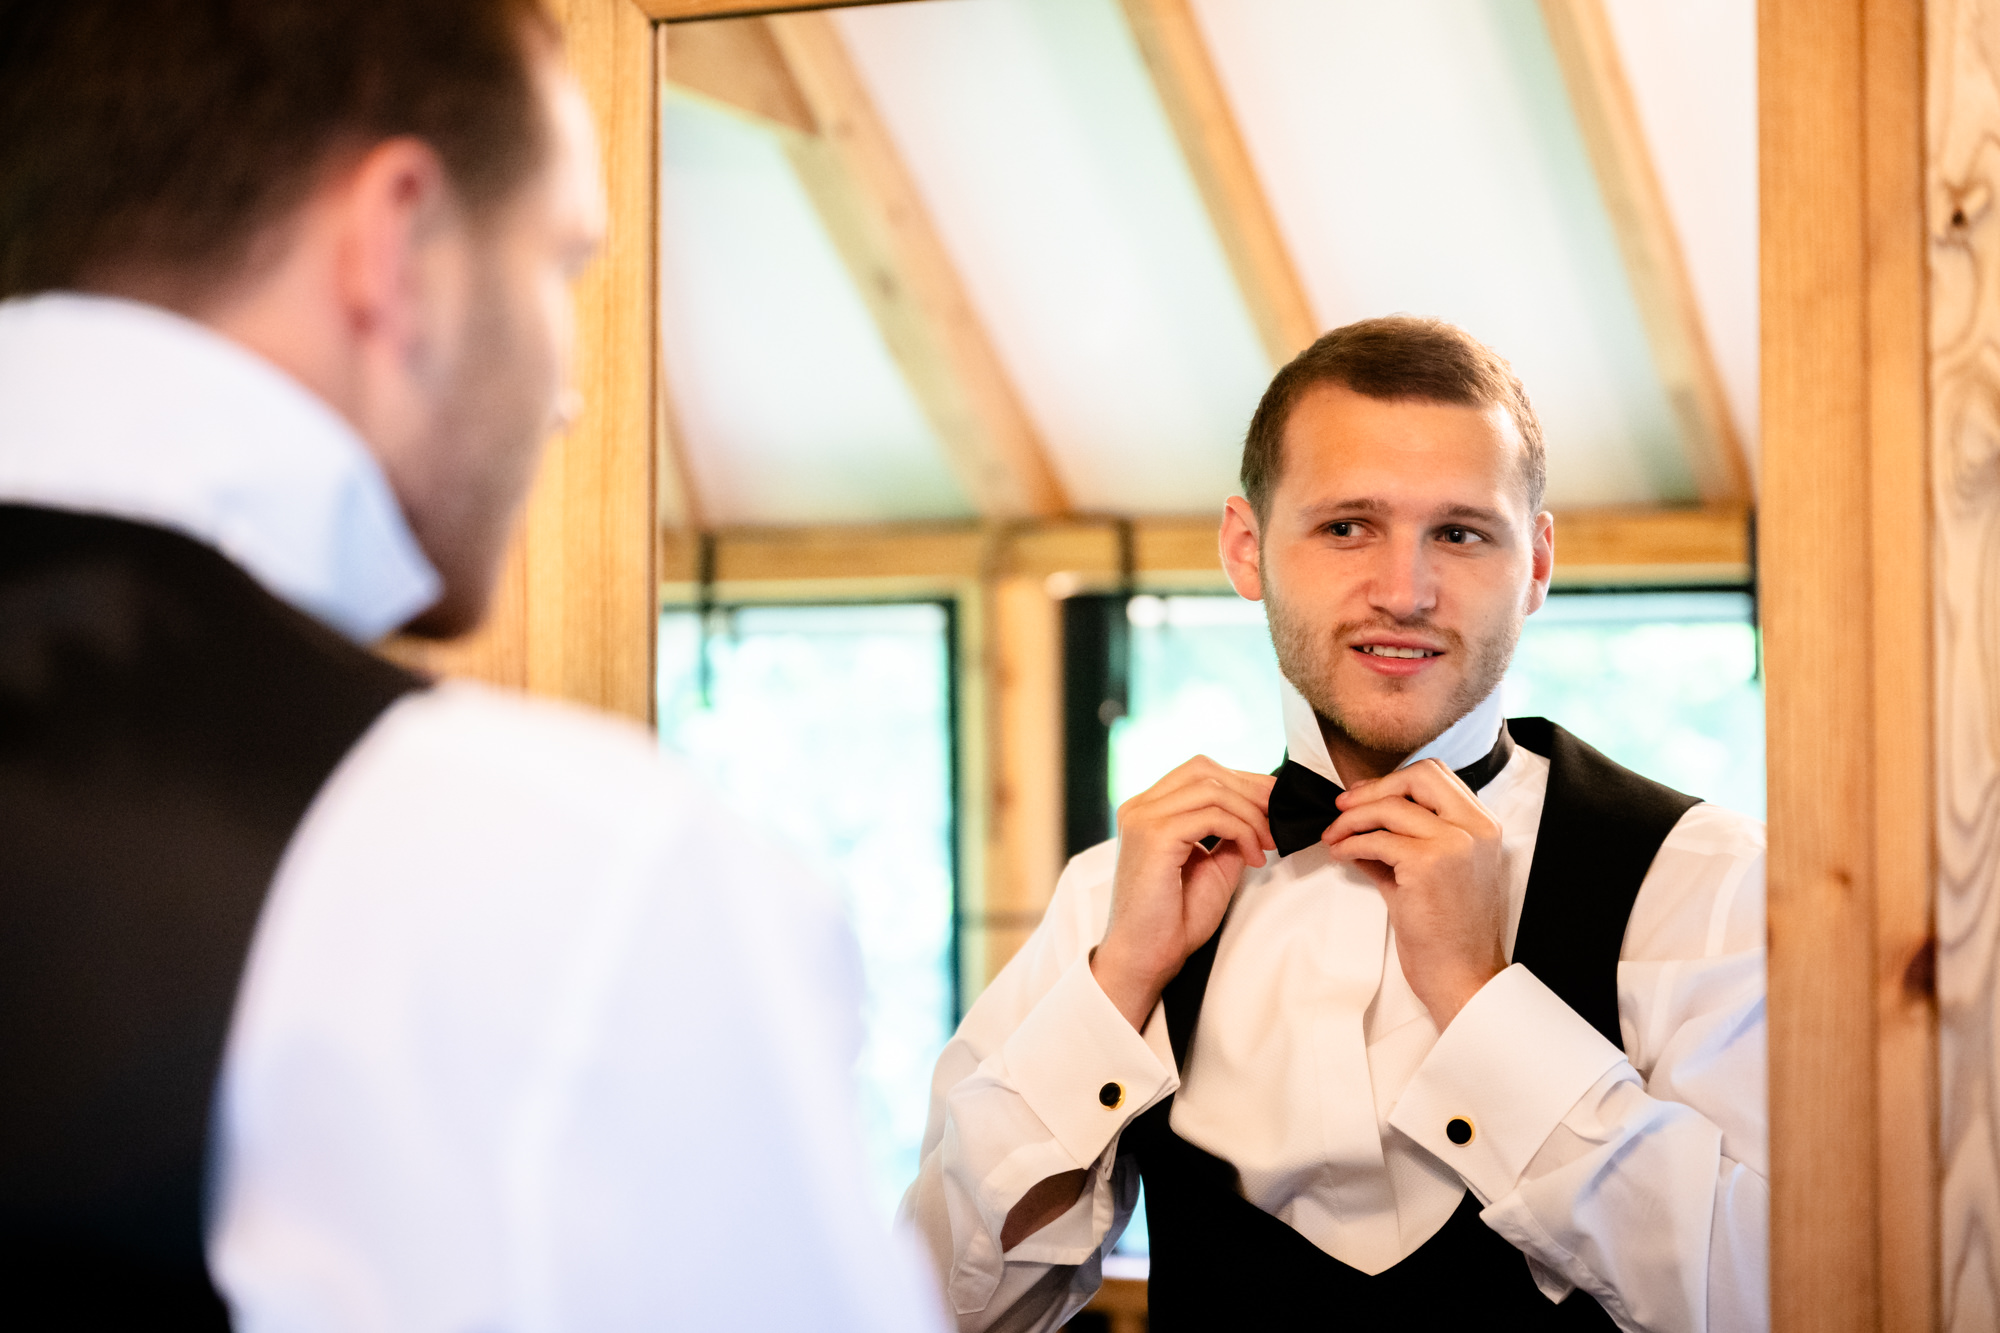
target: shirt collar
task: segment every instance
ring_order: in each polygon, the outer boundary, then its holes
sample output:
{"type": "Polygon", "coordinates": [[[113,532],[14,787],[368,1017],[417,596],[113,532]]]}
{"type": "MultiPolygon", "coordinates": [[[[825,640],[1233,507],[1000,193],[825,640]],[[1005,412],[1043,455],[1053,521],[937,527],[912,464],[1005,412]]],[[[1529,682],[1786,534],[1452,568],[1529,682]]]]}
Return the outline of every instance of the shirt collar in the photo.
{"type": "Polygon", "coordinates": [[[372,642],[435,602],[442,584],[412,535],[384,474],[362,440],[332,408],[273,365],[210,329],[155,307],[107,297],[55,293],[0,303],[0,500],[107,515],[168,527],[217,548],[277,596],[360,642],[372,642]]]}
{"type": "MultiPolygon", "coordinates": [[[[1399,768],[1433,757],[1454,771],[1474,763],[1492,750],[1504,720],[1500,689],[1496,688],[1481,702],[1425,746],[1413,753],[1399,768]]],[[[1346,786],[1332,762],[1316,713],[1292,683],[1281,675],[1280,684],[1288,757],[1339,786],[1346,786]]]]}

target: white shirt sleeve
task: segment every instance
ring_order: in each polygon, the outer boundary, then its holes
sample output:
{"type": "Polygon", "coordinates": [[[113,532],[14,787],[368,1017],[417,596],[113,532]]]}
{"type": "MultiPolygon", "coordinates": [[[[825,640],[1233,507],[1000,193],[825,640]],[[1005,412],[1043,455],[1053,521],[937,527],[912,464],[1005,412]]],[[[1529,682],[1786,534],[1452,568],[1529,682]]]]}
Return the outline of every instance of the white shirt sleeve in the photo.
{"type": "Polygon", "coordinates": [[[1512,966],[1483,988],[1447,1028],[1397,1103],[1390,1122],[1459,1172],[1484,1205],[1483,1221],[1526,1253],[1542,1291],[1556,1301],[1578,1286],[1591,1293],[1622,1328],[1721,1333],[1768,1328],[1768,1197],[1764,990],[1763,829],[1754,822],[1707,805],[1691,809],[1662,846],[1628,922],[1618,979],[1623,1051],[1613,1046],[1522,967],[1512,966]]]}
{"type": "Polygon", "coordinates": [[[453,684],[409,698],[384,715],[330,779],[286,852],[251,951],[219,1087],[209,1264],[241,1330],[617,1329],[928,1330],[940,1326],[936,1296],[912,1244],[893,1240],[869,1199],[850,1087],[857,1040],[857,958],[832,894],[750,843],[638,729],[573,710],[453,684]]]}
{"type": "Polygon", "coordinates": [[[1040,926],[974,1004],[938,1062],[918,1178],[904,1199],[903,1212],[927,1243],[961,1331],[1053,1329],[1088,1301],[1100,1284],[1102,1258],[1122,1233],[1137,1199],[1137,1171],[1116,1161],[1116,1144],[1125,1124],[1179,1088],[1161,1009],[1157,1007],[1143,1034],[1136,1032],[1095,983],[1087,959],[1105,924],[1115,844],[1082,853],[1066,870],[1040,926]],[[1042,1179],[1080,1169],[1089,1171],[1088,1183],[1071,1211],[1002,1254],[1000,1237],[1008,1212],[1042,1179]]]}

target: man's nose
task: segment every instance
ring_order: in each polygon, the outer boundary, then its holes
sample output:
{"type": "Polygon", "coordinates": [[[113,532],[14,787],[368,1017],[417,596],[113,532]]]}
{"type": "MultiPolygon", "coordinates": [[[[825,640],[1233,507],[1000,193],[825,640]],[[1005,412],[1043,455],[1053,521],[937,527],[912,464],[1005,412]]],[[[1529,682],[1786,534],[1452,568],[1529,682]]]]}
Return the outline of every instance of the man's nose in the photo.
{"type": "Polygon", "coordinates": [[[1369,589],[1371,607],[1393,620],[1401,622],[1419,618],[1434,609],[1437,598],[1436,577],[1427,544],[1416,538],[1399,536],[1382,544],[1369,589]]]}

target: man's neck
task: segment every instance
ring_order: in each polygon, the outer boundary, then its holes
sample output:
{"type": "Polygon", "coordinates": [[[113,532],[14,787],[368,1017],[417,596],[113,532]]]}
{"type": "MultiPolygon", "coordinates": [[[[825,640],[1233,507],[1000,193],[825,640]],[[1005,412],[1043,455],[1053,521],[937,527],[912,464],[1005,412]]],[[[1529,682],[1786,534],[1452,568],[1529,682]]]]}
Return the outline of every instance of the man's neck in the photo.
{"type": "Polygon", "coordinates": [[[1401,766],[1416,750],[1376,750],[1359,744],[1335,723],[1321,716],[1318,721],[1329,755],[1345,787],[1387,776],[1401,766]]]}

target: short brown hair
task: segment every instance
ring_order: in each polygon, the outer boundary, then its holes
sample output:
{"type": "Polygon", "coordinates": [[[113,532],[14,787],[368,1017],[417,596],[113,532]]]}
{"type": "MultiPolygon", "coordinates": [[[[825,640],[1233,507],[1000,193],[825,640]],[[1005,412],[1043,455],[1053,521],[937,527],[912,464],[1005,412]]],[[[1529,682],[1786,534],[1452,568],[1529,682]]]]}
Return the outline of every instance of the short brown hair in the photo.
{"type": "Polygon", "coordinates": [[[248,258],[257,236],[303,201],[338,157],[405,134],[424,140],[438,153],[459,199],[477,216],[506,198],[542,163],[546,139],[529,44],[538,32],[552,50],[558,29],[535,0],[0,0],[0,299],[51,289],[93,286],[93,275],[130,268],[156,270],[198,282],[226,279],[248,258]]]}
{"type": "Polygon", "coordinates": [[[1296,400],[1306,389],[1321,383],[1335,383],[1368,397],[1381,400],[1409,399],[1480,408],[1502,405],[1508,410],[1524,442],[1523,473],[1530,513],[1539,512],[1546,490],[1546,454],[1541,429],[1521,382],[1504,359],[1465,331],[1442,320],[1398,315],[1357,321],[1326,333],[1277,373],[1257,406],[1246,436],[1240,475],[1241,486],[1261,522],[1269,518],[1269,502],[1283,468],[1283,433],[1296,400]]]}

